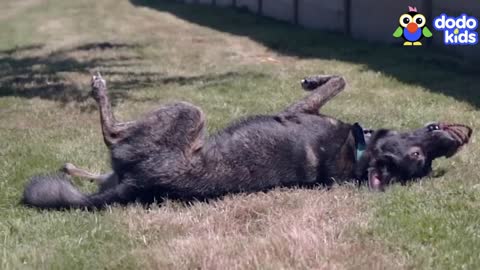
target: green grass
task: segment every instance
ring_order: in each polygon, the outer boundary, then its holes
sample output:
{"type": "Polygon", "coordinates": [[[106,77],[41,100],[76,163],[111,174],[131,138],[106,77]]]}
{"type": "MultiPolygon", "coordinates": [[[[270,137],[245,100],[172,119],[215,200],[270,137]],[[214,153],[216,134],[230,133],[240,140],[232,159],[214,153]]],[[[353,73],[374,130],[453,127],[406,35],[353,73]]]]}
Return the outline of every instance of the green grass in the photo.
{"type": "Polygon", "coordinates": [[[374,225],[369,231],[370,235],[380,239],[385,239],[392,242],[391,246],[411,257],[414,265],[419,268],[450,269],[477,269],[479,260],[478,256],[480,249],[479,243],[480,239],[479,231],[480,214],[477,210],[480,205],[479,185],[472,183],[465,185],[465,183],[453,183],[445,181],[441,184],[426,183],[421,186],[416,186],[406,189],[396,188],[392,193],[377,201],[374,225]]]}
{"type": "MultiPolygon", "coordinates": [[[[303,76],[314,74],[342,74],[349,83],[347,90],[321,110],[344,121],[361,122],[364,126],[403,129],[415,128],[429,121],[442,120],[468,124],[476,131],[480,125],[477,67],[466,61],[426,47],[415,49],[362,42],[340,35],[303,29],[233,10],[176,4],[168,1],[61,1],[57,0],[21,1],[3,1],[0,18],[0,269],[135,269],[140,267],[162,269],[244,269],[311,268],[372,269],[475,269],[480,263],[480,204],[480,174],[477,169],[480,150],[475,135],[470,145],[454,158],[435,161],[434,176],[406,187],[394,186],[382,195],[347,186],[329,190],[276,190],[271,193],[233,196],[211,203],[198,203],[188,206],[172,202],[150,209],[133,206],[92,213],[79,211],[47,212],[28,209],[18,205],[24,184],[31,175],[57,170],[63,163],[68,162],[96,171],[108,171],[108,154],[103,144],[95,104],[89,97],[89,73],[99,69],[107,79],[117,117],[123,120],[133,119],[162,103],[184,100],[197,104],[207,113],[209,132],[220,129],[232,120],[246,115],[275,112],[302,96],[298,83],[303,76]]],[[[76,182],[84,191],[93,191],[93,185],[77,178],[76,182]]]]}

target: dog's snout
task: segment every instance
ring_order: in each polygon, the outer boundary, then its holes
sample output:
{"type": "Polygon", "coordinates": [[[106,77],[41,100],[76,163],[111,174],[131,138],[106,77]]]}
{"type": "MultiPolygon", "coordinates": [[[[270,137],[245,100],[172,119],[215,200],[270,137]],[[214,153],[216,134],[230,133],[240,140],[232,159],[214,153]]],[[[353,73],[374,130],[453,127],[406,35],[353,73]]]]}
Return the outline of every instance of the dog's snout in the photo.
{"type": "Polygon", "coordinates": [[[472,135],[473,131],[471,127],[461,124],[453,124],[443,123],[441,124],[440,125],[441,129],[447,132],[451,135],[462,145],[467,144],[469,141],[472,135]]]}

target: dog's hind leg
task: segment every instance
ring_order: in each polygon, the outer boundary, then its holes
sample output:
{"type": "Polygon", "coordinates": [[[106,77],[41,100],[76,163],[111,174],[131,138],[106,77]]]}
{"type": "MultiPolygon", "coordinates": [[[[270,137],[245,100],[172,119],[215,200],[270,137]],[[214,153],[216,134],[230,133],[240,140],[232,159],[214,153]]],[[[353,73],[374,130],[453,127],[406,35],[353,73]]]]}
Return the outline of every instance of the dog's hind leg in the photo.
{"type": "Polygon", "coordinates": [[[100,184],[106,181],[106,179],[113,173],[101,174],[96,174],[88,171],[84,169],[79,168],[76,166],[70,163],[65,163],[61,170],[65,173],[71,176],[79,177],[84,178],[95,181],[96,183],[100,184]]]}
{"type": "Polygon", "coordinates": [[[112,172],[104,174],[98,174],[92,173],[84,169],[79,168],[71,163],[67,163],[63,166],[62,171],[71,176],[80,177],[95,181],[98,185],[100,185],[106,182],[106,181],[115,174],[112,172]]]}
{"type": "Polygon", "coordinates": [[[94,181],[100,188],[100,190],[104,190],[114,186],[118,183],[118,179],[117,175],[113,172],[108,173],[104,174],[95,174],[88,171],[80,168],[70,163],[66,163],[61,170],[68,175],[78,177],[89,179],[94,181]]]}
{"type": "Polygon", "coordinates": [[[99,106],[101,122],[103,137],[106,145],[109,147],[127,136],[127,131],[130,127],[135,125],[135,122],[118,122],[115,118],[113,114],[111,106],[107,93],[107,88],[105,80],[101,77],[100,73],[98,73],[92,77],[92,94],[99,106]]]}
{"type": "Polygon", "coordinates": [[[285,111],[287,113],[308,113],[317,114],[320,108],[344,89],[346,85],[344,78],[340,76],[330,75],[321,75],[304,78],[301,83],[304,90],[308,91],[312,91],[312,93],[301,100],[289,106],[285,111]]]}

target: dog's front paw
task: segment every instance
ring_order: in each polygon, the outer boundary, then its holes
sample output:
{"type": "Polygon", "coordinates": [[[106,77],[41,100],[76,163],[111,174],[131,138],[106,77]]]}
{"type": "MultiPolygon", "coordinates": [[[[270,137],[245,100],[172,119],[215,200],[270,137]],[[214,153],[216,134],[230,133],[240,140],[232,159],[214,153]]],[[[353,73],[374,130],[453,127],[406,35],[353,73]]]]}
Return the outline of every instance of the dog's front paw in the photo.
{"type": "Polygon", "coordinates": [[[91,80],[92,94],[95,99],[98,99],[101,95],[105,95],[106,93],[107,86],[106,85],[106,81],[104,80],[99,72],[96,73],[98,74],[93,75],[91,80]]]}

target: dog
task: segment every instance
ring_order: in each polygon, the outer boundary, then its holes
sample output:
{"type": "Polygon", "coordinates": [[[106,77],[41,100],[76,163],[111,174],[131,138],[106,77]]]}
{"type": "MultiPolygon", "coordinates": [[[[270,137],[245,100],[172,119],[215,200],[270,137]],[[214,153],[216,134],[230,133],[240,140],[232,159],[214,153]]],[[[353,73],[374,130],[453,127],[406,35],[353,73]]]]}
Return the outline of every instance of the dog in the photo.
{"type": "Polygon", "coordinates": [[[69,164],[64,167],[65,174],[52,174],[32,177],[24,191],[22,201],[24,205],[45,209],[100,209],[112,204],[126,205],[133,202],[150,203],[167,198],[185,200],[204,200],[234,193],[265,191],[277,187],[306,186],[324,185],[328,187],[338,182],[351,181],[366,182],[372,190],[382,191],[393,182],[405,183],[428,175],[432,169],[432,161],[440,157],[451,157],[467,144],[472,134],[472,129],[464,124],[432,123],[412,131],[402,132],[387,129],[365,130],[357,123],[350,124],[319,113],[320,108],[345,88],[347,82],[340,76],[325,75],[306,77],[300,85],[311,93],[275,115],[258,115],[239,120],[212,136],[205,138],[205,116],[201,109],[189,103],[182,102],[160,107],[136,121],[119,123],[113,115],[107,92],[106,82],[99,73],[92,77],[92,95],[99,107],[103,139],[110,152],[113,172],[103,175],[96,175],[69,164]],[[74,187],[68,175],[79,176],[95,180],[99,186],[99,191],[92,194],[84,194],[74,187]]]}

